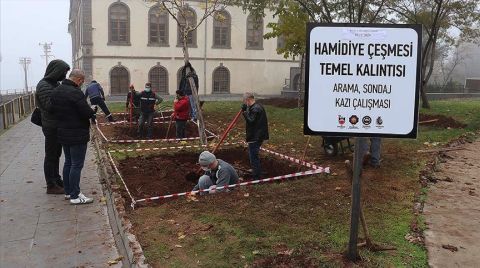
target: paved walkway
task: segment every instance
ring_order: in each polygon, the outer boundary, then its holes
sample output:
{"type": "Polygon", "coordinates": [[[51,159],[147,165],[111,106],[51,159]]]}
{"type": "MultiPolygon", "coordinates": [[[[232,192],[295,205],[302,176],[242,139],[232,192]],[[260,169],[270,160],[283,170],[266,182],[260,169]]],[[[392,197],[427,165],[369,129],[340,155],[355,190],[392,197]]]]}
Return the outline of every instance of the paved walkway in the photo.
{"type": "Polygon", "coordinates": [[[0,267],[121,267],[121,264],[109,266],[108,262],[118,257],[108,219],[105,202],[101,202],[102,192],[94,160],[93,148],[89,148],[84,168],[82,173],[81,188],[84,193],[95,198],[95,202],[89,205],[77,206],[70,205],[62,195],[47,195],[43,171],[43,149],[44,139],[40,128],[31,124],[29,118],[21,122],[0,136],[0,267]]]}
{"type": "Polygon", "coordinates": [[[424,212],[428,228],[425,232],[426,245],[428,252],[430,267],[480,267],[480,232],[478,231],[480,224],[480,139],[475,142],[462,145],[463,150],[446,152],[447,160],[434,176],[440,181],[430,187],[425,205],[424,212]]]}

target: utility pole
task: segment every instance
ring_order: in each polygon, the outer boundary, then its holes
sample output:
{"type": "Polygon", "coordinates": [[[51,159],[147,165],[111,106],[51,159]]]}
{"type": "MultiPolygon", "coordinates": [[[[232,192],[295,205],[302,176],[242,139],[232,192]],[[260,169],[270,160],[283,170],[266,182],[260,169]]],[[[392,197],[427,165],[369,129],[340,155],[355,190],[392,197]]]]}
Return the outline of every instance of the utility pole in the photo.
{"type": "Polygon", "coordinates": [[[25,85],[25,89],[27,93],[28,91],[28,87],[27,74],[28,66],[31,62],[31,59],[27,57],[22,57],[21,59],[20,57],[19,64],[23,65],[22,66],[24,71],[25,85]]]}
{"type": "Polygon", "coordinates": [[[43,46],[44,53],[45,54],[40,56],[45,57],[45,61],[47,67],[48,66],[49,58],[55,56],[48,54],[51,53],[51,47],[53,43],[52,42],[48,43],[44,42],[46,43],[39,43],[39,46],[43,46]]]}

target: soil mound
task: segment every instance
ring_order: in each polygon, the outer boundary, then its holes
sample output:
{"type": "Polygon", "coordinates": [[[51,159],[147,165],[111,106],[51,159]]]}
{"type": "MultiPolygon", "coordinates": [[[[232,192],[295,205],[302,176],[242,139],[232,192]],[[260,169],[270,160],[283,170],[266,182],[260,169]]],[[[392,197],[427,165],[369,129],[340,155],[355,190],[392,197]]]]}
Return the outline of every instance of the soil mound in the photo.
{"type": "Polygon", "coordinates": [[[436,115],[420,114],[419,119],[419,124],[424,125],[437,127],[444,128],[465,128],[467,125],[457,121],[457,120],[453,119],[453,118],[442,115],[436,115]]]}

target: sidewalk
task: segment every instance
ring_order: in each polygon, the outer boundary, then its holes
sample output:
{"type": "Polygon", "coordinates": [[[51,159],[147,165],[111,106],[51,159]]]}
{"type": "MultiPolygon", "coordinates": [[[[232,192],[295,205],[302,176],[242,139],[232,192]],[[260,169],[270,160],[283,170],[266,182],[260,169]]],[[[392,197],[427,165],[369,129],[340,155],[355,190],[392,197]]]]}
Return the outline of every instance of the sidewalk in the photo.
{"type": "Polygon", "coordinates": [[[116,259],[118,255],[108,221],[107,208],[105,202],[101,202],[102,192],[96,168],[93,149],[89,146],[81,180],[81,189],[86,195],[95,198],[94,204],[78,206],[71,205],[64,199],[63,195],[47,195],[43,171],[43,152],[44,139],[40,128],[32,124],[28,117],[0,136],[0,267],[122,267],[121,264],[109,266],[108,262],[116,259]]]}

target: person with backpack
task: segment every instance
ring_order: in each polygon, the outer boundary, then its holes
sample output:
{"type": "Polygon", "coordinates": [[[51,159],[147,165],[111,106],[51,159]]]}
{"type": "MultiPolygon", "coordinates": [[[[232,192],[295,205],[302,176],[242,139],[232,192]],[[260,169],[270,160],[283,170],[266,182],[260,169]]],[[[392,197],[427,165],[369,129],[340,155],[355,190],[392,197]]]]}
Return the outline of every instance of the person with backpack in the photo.
{"type": "Polygon", "coordinates": [[[137,133],[139,138],[144,138],[144,130],[145,122],[147,122],[147,139],[152,138],[153,131],[152,126],[155,113],[155,105],[159,104],[164,100],[159,96],[151,91],[151,83],[149,82],[145,84],[145,88],[140,94],[140,116],[138,125],[138,129],[137,133]]]}

